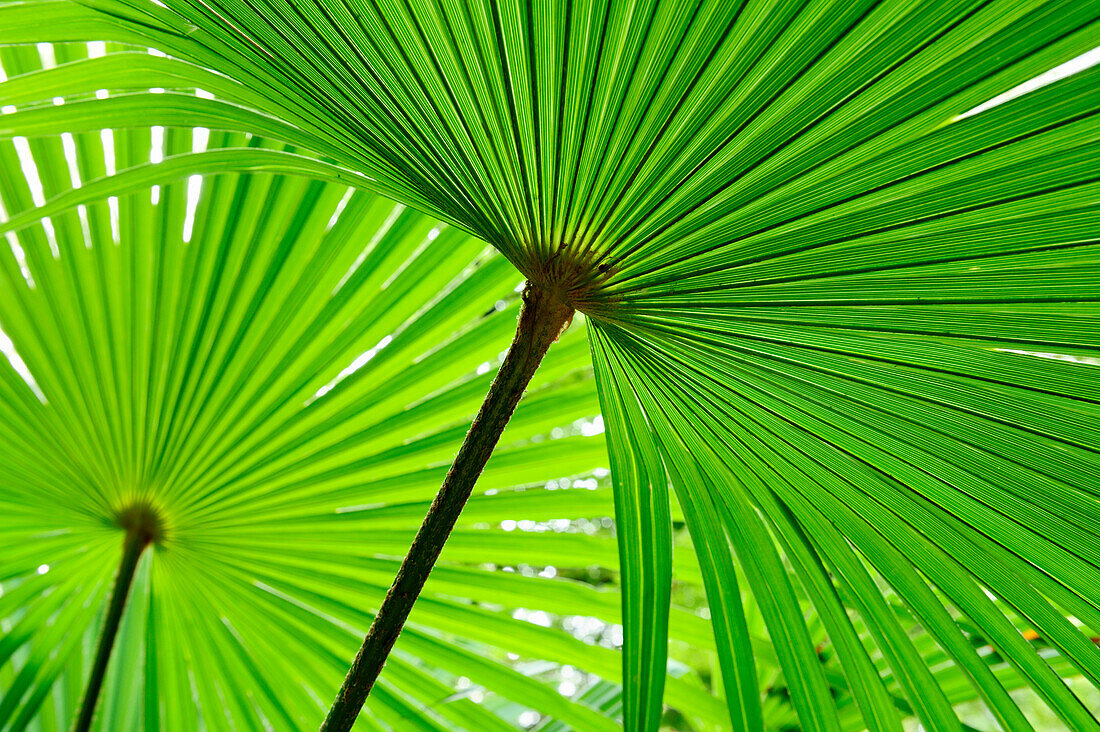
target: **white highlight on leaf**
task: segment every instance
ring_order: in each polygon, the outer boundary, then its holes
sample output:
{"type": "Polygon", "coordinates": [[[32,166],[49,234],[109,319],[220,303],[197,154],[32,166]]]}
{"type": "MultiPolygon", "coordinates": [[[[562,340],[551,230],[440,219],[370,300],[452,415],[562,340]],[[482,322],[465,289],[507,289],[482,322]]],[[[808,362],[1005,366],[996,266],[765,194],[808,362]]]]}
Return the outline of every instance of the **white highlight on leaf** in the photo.
{"type": "Polygon", "coordinates": [[[78,204],[77,209],[78,218],[80,222],[82,234],[86,249],[92,249],[93,243],[88,216],[87,209],[84,204],[78,204]]]}
{"type": "Polygon", "coordinates": [[[158,164],[164,160],[164,134],[165,130],[163,126],[152,126],[150,129],[151,140],[150,157],[150,163],[154,164],[158,164]]]}
{"type": "Polygon", "coordinates": [[[387,335],[380,340],[378,344],[358,356],[349,366],[345,368],[332,380],[317,391],[305,404],[307,406],[331,391],[339,383],[362,368],[374,358],[377,354],[391,343],[393,339],[391,335],[387,335]]]}
{"type": "Polygon", "coordinates": [[[192,151],[198,153],[206,151],[208,145],[210,134],[210,130],[202,127],[193,128],[192,143],[192,151]]]}
{"type": "Polygon", "coordinates": [[[49,572],[50,568],[49,564],[42,564],[37,567],[37,575],[44,575],[49,572]]]}
{"type": "Polygon", "coordinates": [[[259,589],[294,605],[299,608],[355,635],[360,636],[365,634],[366,629],[353,626],[335,617],[328,614],[305,602],[260,581],[255,580],[251,583],[259,589]]]}
{"type": "Polygon", "coordinates": [[[362,504],[340,507],[335,510],[335,513],[340,514],[377,510],[385,507],[390,504],[383,502],[374,502],[376,503],[362,504]]]}
{"type": "Polygon", "coordinates": [[[71,133],[66,132],[61,135],[63,151],[70,174],[70,181],[73,188],[80,188],[82,184],[79,171],[75,141],[71,133]]]}
{"type": "Polygon", "coordinates": [[[97,58],[105,56],[105,42],[101,41],[92,41],[87,43],[87,50],[89,58],[97,58]]]}
{"type": "Polygon", "coordinates": [[[152,205],[158,205],[160,198],[160,191],[161,193],[160,185],[153,185],[151,189],[150,200],[152,205]]]}
{"type": "Polygon", "coordinates": [[[27,366],[15,348],[14,344],[0,327],[0,351],[8,360],[15,372],[19,374],[41,403],[46,404],[47,400],[27,366]]]}
{"type": "MultiPolygon", "coordinates": [[[[20,244],[16,232],[6,232],[6,239],[19,268],[22,276],[30,289],[35,289],[36,286],[28,265],[25,252],[20,244]]],[[[0,199],[0,221],[8,221],[8,216],[2,201],[0,199]]]]}
{"type": "Polygon", "coordinates": [[[590,422],[586,422],[581,425],[581,431],[582,435],[589,437],[605,433],[605,427],[602,415],[598,415],[590,422]]]}
{"type": "Polygon", "coordinates": [[[27,138],[20,136],[14,136],[12,140],[25,179],[33,202],[38,207],[44,205],[45,199],[42,186],[37,167],[30,149],[27,138]]]}
{"type": "Polygon", "coordinates": [[[121,243],[120,226],[120,222],[119,201],[117,196],[111,196],[107,198],[108,205],[111,231],[113,243],[117,245],[121,243]]]}
{"type": "Polygon", "coordinates": [[[340,290],[357,270],[390,229],[399,216],[404,211],[405,206],[401,204],[396,204],[381,226],[375,233],[338,283],[331,294],[335,295],[340,290]]]}
{"type": "Polygon", "coordinates": [[[116,163],[113,130],[109,129],[104,129],[100,131],[101,143],[103,148],[105,169],[108,176],[116,175],[116,163]]]}
{"type": "Polygon", "coordinates": [[[623,644],[623,626],[619,625],[613,625],[611,628],[611,645],[614,647],[621,647],[623,644]]]}
{"type": "Polygon", "coordinates": [[[55,260],[60,258],[60,253],[55,230],[51,218],[47,216],[41,219],[41,224],[52,254],[55,260]]]}
{"type": "Polygon", "coordinates": [[[440,228],[434,228],[428,232],[425,238],[408,257],[404,259],[394,272],[383,282],[380,288],[384,290],[397,280],[400,276],[427,248],[439,235],[440,228]]]}
{"type": "Polygon", "coordinates": [[[1100,46],[1053,68],[1042,74],[1018,85],[1013,88],[954,118],[954,122],[973,116],[1077,73],[1100,63],[1100,46]]]}
{"type": "Polygon", "coordinates": [[[36,43],[37,50],[44,69],[51,69],[57,66],[56,58],[52,43],[36,43]]]}
{"type": "Polygon", "coordinates": [[[196,211],[200,199],[203,181],[203,177],[198,174],[188,177],[186,210],[183,228],[183,243],[190,243],[192,236],[196,211]]]}
{"type": "Polygon", "coordinates": [[[1100,358],[1079,356],[1047,352],[1040,352],[1012,349],[998,348],[997,351],[1002,352],[1067,362],[1085,365],[1100,366],[1100,358]]]}
{"type": "Polygon", "coordinates": [[[354,188],[349,186],[345,193],[338,203],[332,215],[326,225],[325,231],[328,232],[335,226],[346,207],[355,190],[354,188]]]}
{"type": "Polygon", "coordinates": [[[149,130],[150,139],[149,152],[149,162],[155,165],[164,160],[164,128],[159,124],[155,124],[149,130]]]}
{"type": "MultiPolygon", "coordinates": [[[[45,200],[44,191],[28,141],[25,137],[18,136],[11,138],[33,203],[37,207],[44,206],[45,200]]],[[[52,223],[49,217],[45,217],[40,221],[55,259],[59,258],[59,252],[56,238],[52,223]]],[[[24,273],[25,279],[28,274],[24,273]]]]}

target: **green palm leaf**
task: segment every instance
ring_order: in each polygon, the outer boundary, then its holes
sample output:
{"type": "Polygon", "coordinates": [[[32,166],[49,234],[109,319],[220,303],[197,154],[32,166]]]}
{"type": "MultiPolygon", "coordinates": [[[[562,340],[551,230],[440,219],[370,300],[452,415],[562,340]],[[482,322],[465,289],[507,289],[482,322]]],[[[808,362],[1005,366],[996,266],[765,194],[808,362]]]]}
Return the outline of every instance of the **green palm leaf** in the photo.
{"type": "MultiPolygon", "coordinates": [[[[98,729],[186,729],[307,728],[315,723],[385,588],[508,341],[517,305],[516,272],[485,243],[385,199],[302,178],[266,174],[220,175],[147,187],[151,131],[113,132],[115,176],[110,176],[99,135],[76,135],[72,142],[83,187],[71,189],[63,139],[34,139],[26,145],[51,204],[36,209],[27,183],[8,175],[0,192],[14,232],[0,252],[0,314],[5,358],[0,359],[0,527],[1,728],[66,728],[76,712],[119,549],[118,512],[135,502],[153,505],[165,537],[142,558],[100,707],[98,729]],[[189,218],[188,190],[203,186],[189,218]]],[[[607,462],[601,438],[583,436],[572,422],[599,411],[585,341],[574,328],[551,355],[481,480],[479,489],[363,720],[368,729],[402,720],[418,728],[511,728],[517,709],[531,708],[581,728],[612,729],[611,719],[514,670],[505,653],[566,663],[615,681],[620,663],[616,652],[511,617],[513,609],[531,607],[562,616],[594,614],[619,623],[617,594],[572,581],[505,573],[490,566],[616,566],[613,544],[582,533],[532,533],[519,540],[499,528],[502,521],[601,516],[612,510],[609,488],[547,491],[546,478],[584,476],[607,462]],[[498,716],[470,699],[451,700],[451,681],[461,675],[510,704],[498,716]]],[[[193,152],[191,131],[163,132],[165,163],[190,156],[286,154],[215,132],[209,153],[193,152]]],[[[685,678],[677,687],[682,706],[720,716],[698,683],[685,678]]],[[[20,171],[19,145],[0,148],[4,170],[20,171]]],[[[9,73],[37,53],[23,48],[3,55],[9,73]]]]}
{"type": "MultiPolygon", "coordinates": [[[[1097,532],[1100,438],[1096,370],[1100,314],[1097,304],[1097,70],[1083,71],[992,107],[985,103],[1096,45],[1097,8],[1076,2],[692,3],[171,2],[156,4],[92,0],[9,5],[0,10],[0,37],[13,42],[111,40],[154,47],[171,57],[163,64],[121,59],[136,76],[110,85],[124,95],[21,110],[1,118],[7,135],[41,135],[131,124],[198,124],[279,138],[487,241],[535,284],[563,292],[587,318],[615,482],[626,621],[624,724],[634,730],[657,725],[665,674],[664,641],[671,551],[668,483],[684,509],[712,607],[731,719],[740,729],[758,725],[747,646],[761,658],[760,618],[802,728],[838,729],[851,723],[817,636],[825,633],[865,726],[897,730],[900,708],[934,729],[955,727],[956,681],[975,691],[1007,729],[1030,726],[1007,690],[1025,682],[1073,729],[1095,728],[1097,722],[1062,680],[1072,672],[1100,685],[1097,532]],[[949,684],[933,659],[938,653],[956,674],[949,684]],[[164,94],[140,93],[146,84],[176,88],[164,94]],[[189,93],[216,84],[214,100],[189,93]]],[[[79,62],[6,83],[24,100],[93,91],[106,83],[106,62],[79,62]]],[[[72,424],[77,427],[103,408],[94,397],[72,424]]]]}

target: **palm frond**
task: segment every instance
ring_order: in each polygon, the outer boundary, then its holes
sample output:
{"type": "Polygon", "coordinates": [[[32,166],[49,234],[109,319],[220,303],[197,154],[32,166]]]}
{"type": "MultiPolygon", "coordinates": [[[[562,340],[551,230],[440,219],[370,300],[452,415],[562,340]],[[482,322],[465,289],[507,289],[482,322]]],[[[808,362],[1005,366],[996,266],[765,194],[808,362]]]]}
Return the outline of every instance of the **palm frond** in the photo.
{"type": "MultiPolygon", "coordinates": [[[[178,63],[141,67],[142,79],[177,79],[175,94],[147,94],[128,81],[119,97],[17,111],[1,118],[10,136],[95,129],[97,109],[114,125],[200,123],[275,137],[370,179],[378,189],[483,238],[529,278],[562,286],[586,315],[615,474],[617,530],[626,585],[625,725],[632,730],[656,726],[665,671],[663,636],[670,575],[668,484],[683,505],[712,607],[733,725],[749,729],[757,720],[745,643],[761,658],[761,620],[803,729],[847,728],[853,701],[867,727],[898,730],[902,711],[934,729],[956,727],[957,685],[974,690],[1006,729],[1031,727],[1007,690],[1025,682],[1073,729],[1094,729],[1097,721],[1063,681],[1071,671],[1100,686],[1097,526],[1100,440],[1096,371],[1098,350],[1097,69],[1085,70],[991,107],[990,101],[1097,45],[1098,9],[1080,2],[631,3],[234,2],[42,2],[38,19],[19,3],[0,9],[0,28],[13,42],[111,40],[157,48],[178,63]],[[839,698],[818,637],[827,638],[851,690],[839,698]],[[213,70],[225,77],[216,100],[193,97],[213,70]]],[[[106,78],[95,68],[73,64],[9,83],[26,100],[38,89],[91,94],[106,78]]],[[[92,392],[66,424],[82,430],[106,409],[92,392]]],[[[29,347],[31,372],[51,373],[42,356],[29,347]]],[[[94,458],[95,473],[109,472],[115,458],[94,458]]],[[[243,455],[275,435],[261,429],[243,455]]]]}
{"type": "MultiPolygon", "coordinates": [[[[33,160],[46,206],[20,172],[0,182],[8,240],[0,250],[0,323],[6,344],[0,363],[0,550],[1,554],[0,728],[66,728],[75,715],[120,544],[116,516],[125,506],[148,502],[159,513],[165,536],[140,565],[96,723],[98,729],[213,729],[306,728],[315,724],[390,579],[505,348],[514,322],[520,276],[495,251],[465,233],[378,196],[301,177],[329,167],[251,138],[214,132],[205,151],[195,151],[192,130],[113,130],[107,155],[99,133],[0,145],[3,170],[22,171],[33,160]],[[257,161],[233,174],[217,160],[257,161]]],[[[585,729],[613,729],[613,719],[516,670],[507,654],[571,665],[618,683],[619,652],[511,616],[519,607],[621,622],[617,593],[568,580],[506,573],[499,568],[618,566],[613,542],[571,530],[513,535],[501,522],[607,516],[611,491],[559,488],[559,479],[588,476],[607,462],[602,437],[581,435],[578,422],[599,412],[584,335],[575,327],[549,357],[493,460],[364,717],[365,728],[508,729],[525,708],[585,729]],[[510,705],[501,716],[468,698],[449,699],[459,676],[510,705]]],[[[685,679],[669,693],[719,720],[722,710],[697,681],[685,679]]],[[[9,74],[38,63],[34,48],[5,49],[2,64],[9,74]]]]}

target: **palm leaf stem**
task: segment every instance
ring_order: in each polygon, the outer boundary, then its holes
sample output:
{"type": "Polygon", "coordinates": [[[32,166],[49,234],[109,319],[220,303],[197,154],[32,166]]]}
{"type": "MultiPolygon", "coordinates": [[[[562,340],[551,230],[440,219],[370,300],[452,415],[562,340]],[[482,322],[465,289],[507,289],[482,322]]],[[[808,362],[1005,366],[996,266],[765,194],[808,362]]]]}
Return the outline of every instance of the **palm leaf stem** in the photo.
{"type": "Polygon", "coordinates": [[[321,728],[321,732],[345,732],[352,727],[477,481],[524,391],[549,348],[571,320],[575,309],[553,290],[535,286],[529,282],[523,292],[523,303],[515,336],[500,369],[412,543],[321,728]]]}
{"type": "Polygon", "coordinates": [[[116,519],[119,526],[125,530],[123,550],[106,617],[101,632],[89,679],[87,683],[79,714],[73,728],[75,732],[87,732],[90,728],[111,655],[138,564],[145,548],[160,537],[159,522],[154,511],[143,505],[136,505],[120,511],[116,519]]]}

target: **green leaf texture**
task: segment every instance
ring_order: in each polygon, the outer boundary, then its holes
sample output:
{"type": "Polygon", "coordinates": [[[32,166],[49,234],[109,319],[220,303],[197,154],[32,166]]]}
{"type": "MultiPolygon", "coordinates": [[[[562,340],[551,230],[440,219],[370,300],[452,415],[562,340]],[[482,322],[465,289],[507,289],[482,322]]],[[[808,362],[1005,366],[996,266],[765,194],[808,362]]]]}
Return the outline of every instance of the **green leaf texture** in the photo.
{"type": "MultiPolygon", "coordinates": [[[[203,1],[53,0],[0,7],[0,36],[13,42],[113,40],[161,49],[165,60],[119,53],[116,76],[105,59],[75,61],[0,85],[30,104],[0,118],[0,135],[33,136],[133,125],[201,125],[282,140],[319,159],[316,176],[352,175],[491,244],[528,278],[562,275],[585,315],[613,470],[626,628],[624,726],[655,729],[666,684],[664,644],[672,560],[671,516],[685,520],[708,597],[730,726],[747,731],[779,716],[768,688],[784,688],[801,729],[898,729],[911,713],[928,729],[957,729],[958,689],[971,689],[1007,730],[1033,727],[1007,690],[1029,685],[1071,729],[1096,729],[1098,722],[1063,680],[1073,674],[1100,686],[1100,531],[1100,248],[1097,244],[1100,71],[1085,70],[991,107],[985,103],[1097,45],[1098,6],[1072,1],[647,2],[203,1]],[[121,92],[96,100],[99,87],[121,92]]],[[[174,456],[223,419],[190,420],[165,453],[174,456]]],[[[81,392],[88,417],[72,417],[72,430],[105,408],[100,394],[81,392]]],[[[111,429],[147,441],[143,431],[122,422],[111,429]]],[[[102,471],[119,461],[94,452],[102,471]]]]}
{"type": "MultiPolygon", "coordinates": [[[[214,132],[205,152],[195,152],[192,130],[113,130],[108,155],[99,133],[0,143],[1,191],[9,233],[0,253],[0,626],[0,729],[67,729],[75,714],[122,542],[115,513],[136,500],[151,503],[162,516],[166,537],[143,557],[100,705],[97,729],[307,729],[316,726],[443,475],[514,331],[521,277],[494,249],[459,230],[381,197],[305,178],[281,146],[214,132]],[[235,157],[249,173],[229,174],[201,162],[235,157]],[[152,167],[166,173],[156,188],[143,170],[152,167]],[[29,159],[41,186],[23,180],[29,159]],[[180,159],[199,160],[198,167],[171,168],[180,159]],[[155,147],[165,162],[148,163],[155,147]]],[[[524,708],[582,729],[615,729],[614,719],[521,672],[508,656],[567,664],[617,683],[621,661],[610,643],[588,645],[556,626],[544,628],[513,616],[520,607],[562,618],[583,615],[620,623],[618,592],[567,579],[533,576],[538,568],[617,567],[614,539],[563,528],[560,519],[604,517],[613,509],[609,487],[589,476],[608,462],[602,437],[582,435],[579,425],[599,410],[583,328],[577,326],[555,346],[509,428],[362,718],[363,729],[511,729],[524,708]],[[490,701],[451,697],[460,676],[490,701]],[[539,522],[539,532],[507,533],[502,520],[539,522]],[[582,487],[564,489],[569,477],[583,478],[582,487]]],[[[677,686],[681,706],[721,720],[722,709],[695,680],[677,686]]],[[[12,75],[41,63],[33,46],[3,51],[3,68],[12,75]]],[[[58,55],[84,52],[58,45],[58,55]]]]}

